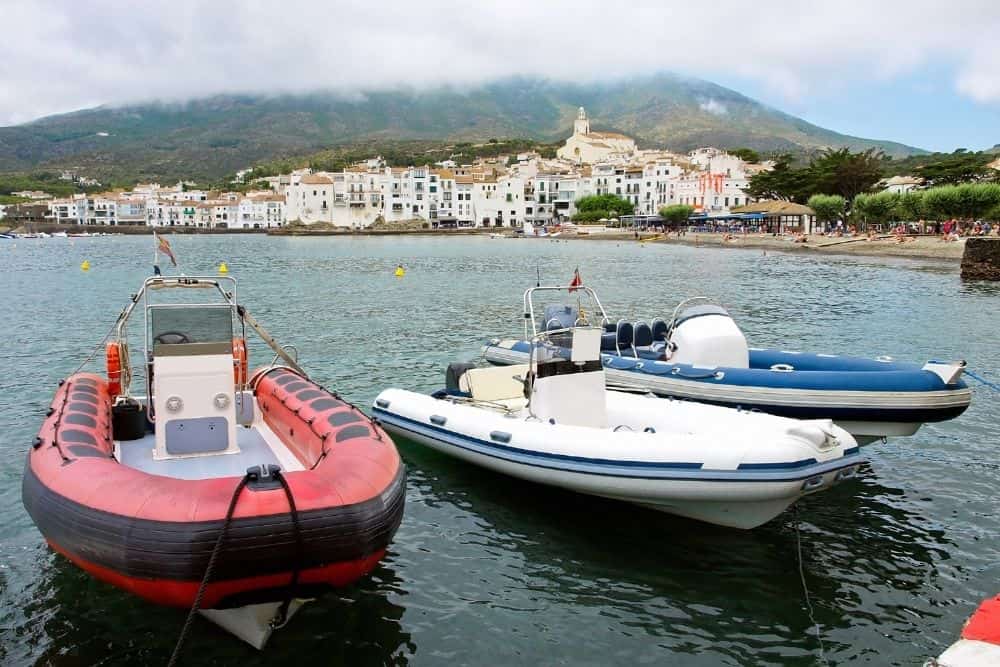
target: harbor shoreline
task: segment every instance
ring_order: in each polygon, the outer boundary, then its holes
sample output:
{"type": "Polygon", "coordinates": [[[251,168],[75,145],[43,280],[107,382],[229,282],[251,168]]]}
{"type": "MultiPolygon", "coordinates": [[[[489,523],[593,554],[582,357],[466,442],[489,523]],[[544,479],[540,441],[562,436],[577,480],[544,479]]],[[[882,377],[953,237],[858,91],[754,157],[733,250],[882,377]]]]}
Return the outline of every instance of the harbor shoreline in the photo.
{"type": "MultiPolygon", "coordinates": [[[[681,236],[647,232],[636,235],[632,232],[607,232],[598,234],[563,234],[557,237],[544,237],[533,240],[621,242],[668,244],[713,248],[755,249],[787,253],[805,253],[814,256],[827,255],[880,256],[960,262],[965,248],[965,239],[952,242],[944,242],[937,236],[911,236],[901,244],[893,237],[846,239],[812,235],[803,243],[795,243],[791,237],[751,235],[743,236],[712,232],[691,232],[681,236]]],[[[74,226],[37,224],[29,230],[22,226],[13,229],[0,225],[0,232],[12,231],[16,233],[41,232],[52,234],[57,232],[123,235],[179,234],[188,235],[263,235],[279,237],[372,237],[405,236],[448,237],[490,236],[499,233],[509,235],[510,228],[408,229],[336,229],[325,227],[314,229],[297,226],[268,229],[234,229],[175,227],[121,226],[74,226]]],[[[510,234],[508,239],[517,238],[510,234]]]]}
{"type": "Polygon", "coordinates": [[[965,248],[965,240],[946,242],[935,236],[915,236],[903,243],[898,243],[895,238],[886,238],[877,240],[833,238],[813,235],[807,237],[806,243],[796,243],[789,237],[779,237],[754,235],[740,236],[721,233],[709,232],[692,232],[682,236],[672,235],[665,237],[661,234],[651,233],[640,234],[638,240],[633,233],[610,233],[587,235],[566,235],[557,238],[569,240],[632,242],[683,245],[696,247],[769,250],[778,252],[805,253],[813,256],[828,255],[854,255],[896,257],[942,260],[960,262],[965,248]]]}

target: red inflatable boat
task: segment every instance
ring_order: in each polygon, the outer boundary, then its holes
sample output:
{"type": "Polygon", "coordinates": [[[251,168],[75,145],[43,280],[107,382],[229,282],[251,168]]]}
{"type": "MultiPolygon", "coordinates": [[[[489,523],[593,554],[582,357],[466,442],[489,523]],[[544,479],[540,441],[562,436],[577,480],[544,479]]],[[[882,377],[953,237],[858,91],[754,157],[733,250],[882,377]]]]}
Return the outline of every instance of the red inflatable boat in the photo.
{"type": "MultiPolygon", "coordinates": [[[[61,382],[29,455],[23,479],[23,504],[51,547],[94,576],[158,604],[223,610],[272,603],[269,613],[294,598],[310,598],[357,580],[377,566],[402,519],[406,473],[391,438],[363,413],[306,377],[282,348],[274,348],[289,364],[268,366],[247,377],[243,338],[233,344],[233,322],[260,327],[222,288],[223,309],[204,310],[202,305],[147,306],[146,396],[129,394],[128,357],[125,333],[109,346],[109,378],[81,372],[61,382]]],[[[159,287],[218,286],[218,279],[182,279],[150,278],[119,320],[125,320],[147,291],[159,287]]]]}

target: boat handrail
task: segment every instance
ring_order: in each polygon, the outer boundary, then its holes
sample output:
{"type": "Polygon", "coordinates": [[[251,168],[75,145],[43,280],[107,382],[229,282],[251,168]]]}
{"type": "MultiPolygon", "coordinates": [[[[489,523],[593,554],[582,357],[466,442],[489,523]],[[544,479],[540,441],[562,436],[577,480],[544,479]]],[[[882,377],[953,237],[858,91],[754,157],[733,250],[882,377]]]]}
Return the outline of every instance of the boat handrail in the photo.
{"type": "Polygon", "coordinates": [[[697,296],[684,299],[675,307],[667,324],[666,337],[668,341],[671,333],[676,325],[678,316],[682,310],[696,303],[706,303],[714,305],[718,305],[718,300],[711,297],[701,296],[697,296]]]}
{"type": "MultiPolygon", "coordinates": [[[[238,319],[244,327],[243,335],[245,338],[245,328],[248,324],[274,352],[275,356],[270,365],[275,366],[279,358],[290,368],[304,377],[308,376],[298,363],[298,349],[292,345],[282,347],[277,342],[244,307],[237,303],[237,280],[230,276],[153,276],[145,279],[139,291],[131,296],[129,302],[119,315],[113,328],[117,339],[124,342],[127,338],[125,328],[137,305],[142,301],[144,308],[144,364],[149,358],[149,308],[176,308],[200,305],[216,307],[227,307],[232,309],[234,319],[238,319]],[[171,288],[197,288],[216,289],[223,299],[223,303],[151,304],[148,296],[150,291],[171,288]],[[286,350],[293,350],[294,356],[290,355],[286,350]]],[[[146,372],[146,396],[152,396],[151,377],[146,372]]],[[[122,396],[129,396],[129,383],[122,383],[122,396]]],[[[146,413],[152,422],[155,418],[151,410],[146,413]]]]}
{"type": "MultiPolygon", "coordinates": [[[[534,307],[533,297],[536,292],[555,292],[564,291],[568,293],[578,291],[587,295],[593,302],[601,316],[601,322],[610,321],[595,291],[590,287],[582,285],[542,286],[538,285],[525,291],[523,297],[524,339],[530,339],[539,334],[534,307]],[[528,325],[529,321],[531,325],[531,333],[529,336],[528,325]]],[[[584,318],[577,317],[577,322],[584,318]]]]}

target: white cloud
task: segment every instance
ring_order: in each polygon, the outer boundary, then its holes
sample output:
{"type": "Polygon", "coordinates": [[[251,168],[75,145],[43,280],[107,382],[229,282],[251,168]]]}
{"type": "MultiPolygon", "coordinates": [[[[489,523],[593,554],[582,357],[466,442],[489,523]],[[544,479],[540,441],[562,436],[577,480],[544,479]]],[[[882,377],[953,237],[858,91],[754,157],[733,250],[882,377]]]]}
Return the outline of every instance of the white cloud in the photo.
{"type": "Polygon", "coordinates": [[[700,109],[711,114],[720,116],[727,114],[727,109],[724,104],[712,98],[709,99],[704,101],[699,104],[700,109]]]}
{"type": "Polygon", "coordinates": [[[957,89],[962,93],[978,101],[986,103],[1000,103],[1000,45],[994,40],[977,48],[970,59],[960,71],[956,84],[957,89]]]}
{"type": "Polygon", "coordinates": [[[917,71],[931,63],[955,63],[955,90],[982,103],[1000,103],[1000,51],[993,46],[1000,31],[1000,3],[969,0],[888,0],[876,3],[849,0],[827,3],[780,0],[764,3],[728,0],[684,5],[651,1],[610,5],[600,0],[514,0],[453,3],[437,0],[414,2],[306,2],[175,0],[135,4],[119,0],[39,0],[29,3],[1,0],[5,30],[0,45],[0,125],[22,122],[43,115],[101,104],[116,104],[154,99],[179,100],[223,92],[291,92],[329,88],[346,94],[398,85],[472,84],[514,74],[573,80],[598,80],[667,69],[710,79],[738,76],[758,81],[785,100],[799,100],[857,80],[886,79],[917,71]]]}

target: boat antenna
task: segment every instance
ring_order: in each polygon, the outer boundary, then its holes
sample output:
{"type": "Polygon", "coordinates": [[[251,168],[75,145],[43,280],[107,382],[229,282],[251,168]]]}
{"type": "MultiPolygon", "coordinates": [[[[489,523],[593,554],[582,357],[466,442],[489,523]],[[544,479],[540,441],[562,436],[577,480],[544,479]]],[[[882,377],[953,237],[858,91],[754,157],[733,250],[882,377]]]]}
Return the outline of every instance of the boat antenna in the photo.
{"type": "Polygon", "coordinates": [[[536,287],[540,287],[540,269],[539,265],[536,264],[536,287]]]}

